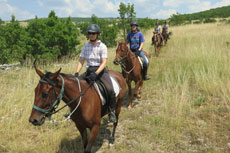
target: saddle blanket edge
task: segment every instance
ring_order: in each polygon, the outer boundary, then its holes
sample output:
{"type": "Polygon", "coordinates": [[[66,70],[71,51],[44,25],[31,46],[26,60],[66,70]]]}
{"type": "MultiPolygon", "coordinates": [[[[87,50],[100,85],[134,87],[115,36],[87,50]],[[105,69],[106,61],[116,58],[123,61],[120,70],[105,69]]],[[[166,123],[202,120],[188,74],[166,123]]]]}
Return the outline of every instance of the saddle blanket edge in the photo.
{"type": "MultiPolygon", "coordinates": [[[[121,90],[120,86],[116,79],[112,76],[110,74],[111,82],[112,80],[113,89],[116,95],[116,98],[118,96],[121,90]]],[[[105,98],[103,97],[101,93],[97,84],[95,83],[94,82],[94,86],[97,91],[97,93],[98,93],[102,103],[103,106],[106,102],[105,98]]]]}

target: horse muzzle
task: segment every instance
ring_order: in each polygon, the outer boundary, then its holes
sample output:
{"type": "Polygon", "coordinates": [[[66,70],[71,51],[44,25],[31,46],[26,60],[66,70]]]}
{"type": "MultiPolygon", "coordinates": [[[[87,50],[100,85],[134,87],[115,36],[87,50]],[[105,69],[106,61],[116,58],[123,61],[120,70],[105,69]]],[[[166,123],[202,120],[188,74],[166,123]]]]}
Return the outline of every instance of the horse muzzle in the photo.
{"type": "Polygon", "coordinates": [[[38,119],[31,117],[30,116],[29,122],[33,124],[35,126],[41,126],[45,121],[45,116],[44,116],[42,117],[41,117],[38,119]]]}

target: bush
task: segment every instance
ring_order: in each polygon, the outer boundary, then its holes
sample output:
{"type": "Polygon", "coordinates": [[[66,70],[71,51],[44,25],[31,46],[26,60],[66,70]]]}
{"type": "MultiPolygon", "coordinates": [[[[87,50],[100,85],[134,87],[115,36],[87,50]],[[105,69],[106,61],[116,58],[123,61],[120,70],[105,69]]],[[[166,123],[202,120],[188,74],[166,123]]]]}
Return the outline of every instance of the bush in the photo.
{"type": "Polygon", "coordinates": [[[211,18],[207,18],[205,19],[204,19],[203,23],[215,23],[216,21],[216,20],[211,18]]]}
{"type": "Polygon", "coordinates": [[[24,54],[26,51],[26,47],[27,35],[25,30],[26,29],[20,26],[18,21],[15,21],[15,18],[12,14],[12,18],[11,22],[5,25],[0,24],[0,63],[2,64],[7,63],[11,63],[15,61],[19,61],[22,62],[23,60],[24,54]]]}
{"type": "Polygon", "coordinates": [[[0,63],[7,63],[19,61],[23,63],[27,58],[55,59],[59,59],[64,56],[68,55],[72,53],[76,53],[75,47],[80,43],[77,39],[79,32],[72,22],[70,17],[66,20],[59,19],[56,15],[54,11],[51,11],[47,19],[40,19],[36,18],[30,22],[26,28],[20,26],[18,21],[15,21],[15,17],[13,15],[11,22],[5,25],[0,24],[0,63]]]}

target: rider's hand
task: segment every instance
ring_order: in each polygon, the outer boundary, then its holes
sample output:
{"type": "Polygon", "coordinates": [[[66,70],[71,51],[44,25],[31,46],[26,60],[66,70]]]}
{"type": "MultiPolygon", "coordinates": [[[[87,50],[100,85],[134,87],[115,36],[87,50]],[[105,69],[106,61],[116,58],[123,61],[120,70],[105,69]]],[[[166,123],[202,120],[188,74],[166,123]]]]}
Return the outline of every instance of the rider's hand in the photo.
{"type": "Polygon", "coordinates": [[[138,49],[135,53],[136,56],[139,56],[140,55],[140,51],[138,49]]]}
{"type": "Polygon", "coordinates": [[[77,71],[74,75],[75,77],[79,77],[79,73],[77,71]]]}
{"type": "Polygon", "coordinates": [[[90,81],[96,81],[96,80],[98,76],[99,75],[95,72],[91,72],[89,76],[87,77],[89,80],[90,81]]]}

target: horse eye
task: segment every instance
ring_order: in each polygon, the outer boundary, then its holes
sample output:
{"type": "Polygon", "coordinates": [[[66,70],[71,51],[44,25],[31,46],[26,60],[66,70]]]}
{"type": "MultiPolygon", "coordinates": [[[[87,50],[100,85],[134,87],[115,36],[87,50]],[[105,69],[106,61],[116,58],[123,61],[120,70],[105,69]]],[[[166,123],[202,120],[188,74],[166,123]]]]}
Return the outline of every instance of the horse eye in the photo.
{"type": "Polygon", "coordinates": [[[48,93],[46,92],[42,92],[42,98],[44,98],[44,99],[48,97],[48,93]]]}

